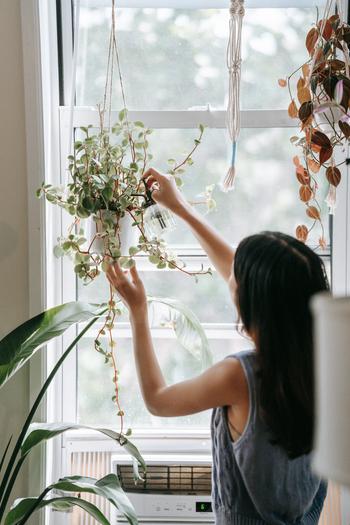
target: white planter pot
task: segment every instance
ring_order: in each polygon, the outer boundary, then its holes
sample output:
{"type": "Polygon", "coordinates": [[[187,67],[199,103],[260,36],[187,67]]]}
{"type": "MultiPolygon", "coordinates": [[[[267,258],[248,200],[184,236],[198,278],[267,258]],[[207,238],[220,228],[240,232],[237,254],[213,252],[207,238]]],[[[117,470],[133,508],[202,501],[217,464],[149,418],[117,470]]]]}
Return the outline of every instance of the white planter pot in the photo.
{"type": "MultiPolygon", "coordinates": [[[[118,223],[119,229],[117,235],[120,240],[120,250],[122,256],[129,256],[129,248],[138,244],[139,234],[139,230],[135,227],[132,226],[133,220],[129,214],[125,214],[125,216],[117,220],[117,217],[113,217],[114,224],[118,223]]],[[[92,217],[90,217],[86,220],[85,231],[85,237],[87,240],[86,247],[91,246],[91,251],[100,254],[104,253],[106,246],[105,247],[106,242],[103,233],[102,223],[100,219],[96,220],[92,217]]]]}
{"type": "Polygon", "coordinates": [[[315,359],[316,372],[315,376],[316,384],[316,438],[314,460],[314,467],[320,475],[342,484],[350,484],[350,339],[350,298],[333,298],[328,294],[321,294],[314,299],[312,306],[315,318],[315,334],[316,338],[315,359]]]}
{"type": "Polygon", "coordinates": [[[334,128],[338,133],[339,129],[338,122],[340,118],[344,116],[344,112],[337,108],[332,107],[332,109],[328,109],[322,113],[315,113],[314,118],[315,122],[319,129],[321,131],[329,137],[334,136],[334,131],[332,127],[328,122],[334,123],[334,128]]]}
{"type": "MultiPolygon", "coordinates": [[[[329,108],[322,112],[314,114],[314,120],[320,131],[324,133],[329,137],[333,136],[334,132],[331,125],[328,123],[330,122],[334,124],[334,127],[337,132],[339,131],[338,121],[344,116],[344,112],[338,106],[333,106],[329,108]]],[[[320,97],[320,90],[318,87],[316,94],[320,99],[320,105],[325,104],[330,102],[329,98],[325,96],[320,97]]]]}

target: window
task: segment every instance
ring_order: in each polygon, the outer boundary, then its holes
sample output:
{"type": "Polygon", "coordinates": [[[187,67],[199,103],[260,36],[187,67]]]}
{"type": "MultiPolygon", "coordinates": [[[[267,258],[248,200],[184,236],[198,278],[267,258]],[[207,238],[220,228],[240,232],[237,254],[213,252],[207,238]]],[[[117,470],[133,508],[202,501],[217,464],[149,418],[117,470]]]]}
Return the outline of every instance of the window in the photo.
{"type": "MultiPolygon", "coordinates": [[[[305,56],[302,34],[315,21],[316,9],[312,2],[290,2],[290,7],[282,7],[286,2],[264,2],[264,7],[247,8],[244,23],[242,81],[242,129],[238,149],[236,190],[225,195],[218,186],[227,169],[230,145],[225,127],[227,76],[225,56],[228,34],[228,11],[225,3],[201,2],[129,0],[117,4],[117,33],[123,77],[131,120],[140,120],[155,130],[150,139],[156,166],[165,170],[168,157],[180,158],[193,142],[199,123],[207,126],[202,144],[194,157],[195,163],[186,174],[184,192],[194,202],[207,184],[217,184],[214,194],[218,207],[207,218],[234,246],[244,236],[263,229],[281,230],[292,233],[304,213],[303,205],[295,199],[298,189],[291,162],[295,150],[289,139],[293,132],[292,123],[286,114],[288,92],[278,87],[276,80],[301,64],[305,56]]],[[[148,292],[152,295],[174,296],[191,307],[205,327],[215,361],[251,345],[235,331],[236,314],[225,286],[217,276],[202,276],[197,284],[187,276],[171,271],[156,271],[143,257],[138,261],[148,292]]],[[[81,4],[74,125],[77,134],[80,126],[98,125],[97,103],[103,99],[110,20],[110,1],[83,0],[81,4]]],[[[112,399],[113,390],[111,376],[100,355],[94,353],[92,342],[94,334],[91,330],[64,372],[65,394],[71,401],[64,404],[65,419],[73,419],[83,424],[116,424],[112,399]]],[[[129,325],[122,317],[116,329],[118,364],[121,370],[121,401],[126,414],[126,424],[137,430],[184,428],[189,434],[197,429],[208,428],[209,414],[166,420],[153,417],[144,409],[137,383],[131,352],[131,337],[129,325]]],[[[200,372],[201,364],[179,347],[171,329],[161,325],[159,311],[152,326],[155,345],[168,381],[177,381],[200,372]]],[[[63,298],[106,302],[108,290],[104,275],[87,287],[75,281],[69,261],[63,263],[63,298]]],[[[167,242],[194,268],[209,264],[193,237],[179,221],[176,230],[168,235],[167,242]]],[[[69,72],[71,68],[72,50],[68,45],[72,23],[68,0],[61,0],[64,67],[64,93],[69,92],[69,72]]],[[[71,109],[66,105],[60,109],[61,165],[63,178],[71,109]]],[[[116,78],[113,101],[116,119],[122,100],[116,78]]],[[[62,229],[70,218],[62,216],[62,229]]]]}
{"type": "MultiPolygon", "coordinates": [[[[180,158],[192,143],[199,123],[207,126],[202,144],[194,158],[195,164],[186,172],[184,191],[189,200],[195,201],[206,185],[220,182],[228,167],[230,145],[225,127],[226,113],[227,74],[225,59],[228,17],[227,0],[119,0],[117,14],[118,40],[130,119],[143,121],[155,130],[151,138],[156,167],[165,170],[168,157],[180,158]]],[[[246,235],[264,229],[282,230],[291,233],[304,214],[304,207],[295,199],[298,189],[291,160],[296,151],[288,139],[293,133],[293,125],[286,113],[288,98],[286,91],[278,88],[277,81],[305,58],[302,35],[315,19],[316,13],[313,0],[290,0],[287,7],[283,0],[248,1],[243,36],[242,98],[242,129],[238,149],[236,190],[224,195],[217,186],[213,194],[218,206],[207,218],[234,246],[246,235]]],[[[118,364],[121,370],[121,401],[126,414],[125,425],[133,428],[135,441],[143,452],[184,450],[193,454],[209,452],[209,412],[183,418],[162,419],[151,416],[143,406],[132,358],[131,332],[126,317],[121,317],[116,330],[118,364]]],[[[236,329],[237,316],[225,285],[217,275],[201,277],[198,283],[177,272],[156,270],[142,256],[137,262],[150,295],[175,297],[190,307],[203,323],[215,361],[251,345],[236,329]]],[[[86,336],[74,355],[66,362],[54,396],[57,418],[89,425],[106,425],[119,428],[111,398],[114,390],[110,372],[92,346],[96,325],[86,336]]],[[[95,104],[102,100],[110,15],[110,0],[81,0],[78,65],[73,123],[77,135],[81,126],[100,124],[95,104]]],[[[86,474],[101,477],[109,472],[115,445],[95,435],[80,431],[63,437],[55,443],[54,478],[64,474],[86,474]]],[[[77,299],[94,302],[105,301],[108,296],[107,282],[102,278],[86,287],[75,280],[70,260],[53,260],[52,249],[57,237],[70,225],[70,218],[49,206],[48,261],[51,305],[77,299]]],[[[70,96],[72,61],[72,31],[71,0],[58,0],[61,49],[61,106],[59,114],[59,140],[52,138],[60,147],[59,158],[62,173],[49,181],[56,185],[65,180],[71,115],[70,96]]],[[[179,347],[172,330],[158,321],[168,314],[155,307],[152,329],[155,345],[162,366],[169,383],[200,373],[201,364],[179,347]]],[[[178,222],[176,229],[166,240],[191,268],[209,264],[204,254],[184,225],[178,222]]],[[[85,524],[75,512],[67,520],[56,513],[51,514],[52,524],[85,524]]],[[[338,255],[337,274],[347,275],[346,256],[338,255]]],[[[335,227],[335,244],[342,247],[345,227],[335,227]]],[[[113,118],[117,119],[120,97],[116,81],[113,118]]],[[[330,249],[323,254],[330,274],[330,249]]],[[[72,341],[73,331],[64,336],[63,343],[72,341]]],[[[343,221],[341,213],[334,221],[343,221]]]]}

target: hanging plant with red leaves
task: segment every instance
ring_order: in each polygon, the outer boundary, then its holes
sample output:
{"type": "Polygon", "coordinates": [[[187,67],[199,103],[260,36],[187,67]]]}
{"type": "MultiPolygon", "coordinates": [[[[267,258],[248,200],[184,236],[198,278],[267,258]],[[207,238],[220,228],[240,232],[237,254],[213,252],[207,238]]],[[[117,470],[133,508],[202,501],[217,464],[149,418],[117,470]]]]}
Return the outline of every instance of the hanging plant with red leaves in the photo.
{"type": "Polygon", "coordinates": [[[310,232],[316,225],[320,226],[321,234],[319,238],[319,247],[326,248],[326,243],[318,192],[321,180],[325,177],[329,188],[326,200],[330,213],[334,213],[336,202],[336,189],[341,180],[341,172],[339,166],[346,161],[336,162],[342,156],[336,155],[338,148],[344,148],[350,137],[350,89],[349,60],[350,26],[343,22],[339,13],[329,16],[332,2],[328,1],[323,19],[316,23],[307,34],[305,44],[310,58],[286,79],[279,79],[278,84],[282,87],[288,87],[291,99],[287,112],[291,118],[299,120],[301,135],[292,137],[290,141],[300,148],[301,153],[293,158],[297,179],[300,184],[299,193],[300,200],[306,204],[306,215],[312,222],[310,226],[303,224],[296,227],[296,237],[305,243],[310,232]],[[300,75],[296,85],[296,94],[292,92],[291,81],[296,75],[300,75]]]}

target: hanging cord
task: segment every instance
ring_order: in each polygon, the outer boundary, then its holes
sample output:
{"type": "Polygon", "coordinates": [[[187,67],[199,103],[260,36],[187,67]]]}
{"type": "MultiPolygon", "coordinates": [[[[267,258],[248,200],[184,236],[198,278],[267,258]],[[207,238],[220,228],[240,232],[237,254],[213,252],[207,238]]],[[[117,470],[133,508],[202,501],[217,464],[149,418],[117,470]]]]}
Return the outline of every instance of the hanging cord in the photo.
{"type": "Polygon", "coordinates": [[[130,148],[132,149],[131,137],[126,100],[126,98],[123,77],[121,69],[120,59],[116,31],[116,11],[115,0],[112,0],[112,20],[109,44],[106,79],[104,94],[102,113],[100,116],[101,124],[101,132],[105,124],[105,115],[108,110],[108,130],[111,131],[111,116],[112,106],[113,86],[115,63],[117,67],[119,81],[121,92],[126,125],[129,132],[129,140],[130,148]]]}
{"type": "Polygon", "coordinates": [[[242,30],[243,19],[245,14],[244,4],[244,0],[231,0],[230,11],[229,34],[229,40],[227,50],[227,65],[229,73],[229,96],[227,114],[227,123],[228,129],[232,143],[232,148],[231,165],[223,182],[223,189],[227,191],[233,188],[235,177],[235,161],[236,157],[237,141],[240,131],[241,122],[240,115],[240,93],[241,71],[241,52],[242,30]]]}
{"type": "Polygon", "coordinates": [[[68,135],[68,140],[67,151],[69,155],[73,153],[74,135],[74,111],[76,92],[77,63],[78,61],[79,36],[80,22],[80,0],[76,0],[75,6],[74,35],[73,50],[72,73],[71,81],[70,102],[69,122],[68,135]]]}

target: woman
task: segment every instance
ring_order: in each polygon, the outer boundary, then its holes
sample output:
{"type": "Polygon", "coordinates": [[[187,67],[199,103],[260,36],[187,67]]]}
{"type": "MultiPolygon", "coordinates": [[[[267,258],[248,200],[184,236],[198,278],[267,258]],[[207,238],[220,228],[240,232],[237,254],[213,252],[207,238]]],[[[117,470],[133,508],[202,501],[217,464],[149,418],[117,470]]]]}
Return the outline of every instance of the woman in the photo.
{"type": "Polygon", "coordinates": [[[239,245],[236,251],[192,209],[178,190],[172,178],[151,169],[144,176],[155,189],[153,193],[154,200],[166,207],[187,223],[219,273],[227,281],[245,331],[254,343],[256,350],[238,353],[214,365],[198,377],[170,386],[166,385],[154,351],[148,322],[146,293],[135,267],[130,272],[130,278],[114,263],[107,272],[109,280],[129,308],[138,377],[146,406],[152,414],[163,417],[183,416],[212,408],[213,490],[213,505],[217,525],[314,524],[318,522],[327,489],[327,485],[312,473],[310,465],[314,421],[312,333],[312,325],[309,302],[313,294],[329,288],[322,261],[314,252],[302,243],[286,235],[268,232],[246,238],[239,245]]]}

